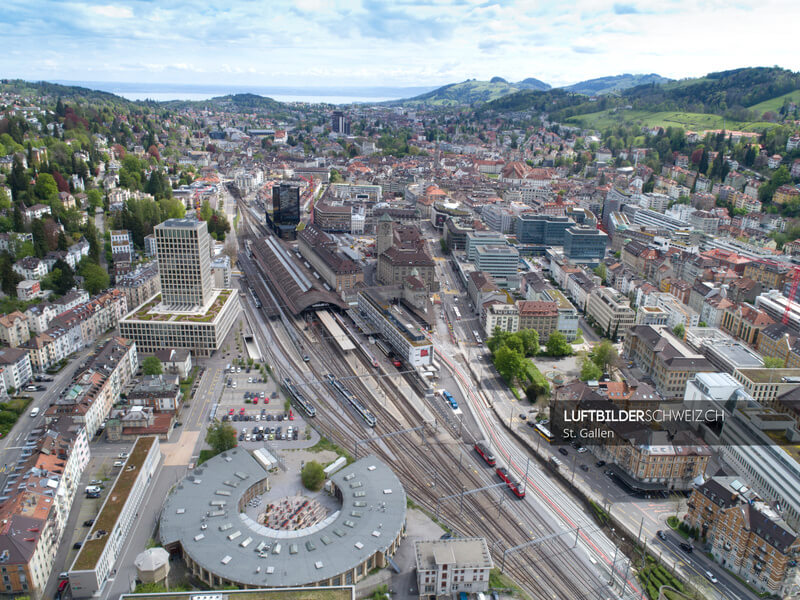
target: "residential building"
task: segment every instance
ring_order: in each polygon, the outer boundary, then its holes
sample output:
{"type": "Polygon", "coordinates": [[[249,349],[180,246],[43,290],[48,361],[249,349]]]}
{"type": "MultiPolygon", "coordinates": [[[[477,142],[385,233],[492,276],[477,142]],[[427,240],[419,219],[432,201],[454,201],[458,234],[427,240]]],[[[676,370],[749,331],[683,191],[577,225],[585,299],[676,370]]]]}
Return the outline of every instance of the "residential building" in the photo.
{"type": "Polygon", "coordinates": [[[793,365],[788,364],[788,360],[790,353],[800,337],[800,332],[789,325],[785,325],[781,322],[778,322],[765,327],[760,331],[757,339],[756,348],[761,355],[781,359],[785,366],[793,366],[800,367],[800,363],[793,365]]]}
{"type": "Polygon", "coordinates": [[[480,321],[487,338],[493,335],[495,329],[498,328],[502,331],[511,332],[515,332],[519,330],[519,314],[518,307],[514,304],[508,304],[490,301],[481,307],[480,321]]]}
{"type": "Polygon", "coordinates": [[[156,261],[152,261],[116,279],[116,288],[120,290],[125,296],[128,309],[133,310],[161,291],[158,263],[156,261]]]}
{"type": "Polygon", "coordinates": [[[698,528],[711,547],[711,553],[716,561],[746,580],[759,591],[787,597],[796,589],[797,563],[796,558],[800,549],[800,539],[769,503],[763,501],[736,477],[715,477],[694,490],[689,499],[686,520],[690,525],[698,528]]]}
{"type": "Polygon", "coordinates": [[[39,280],[49,273],[49,269],[46,262],[34,256],[28,256],[18,261],[13,264],[12,269],[21,276],[24,280],[39,280]]]}
{"type": "Polygon", "coordinates": [[[133,256],[134,252],[134,248],[131,233],[127,230],[112,230],[110,233],[110,239],[112,255],[125,254],[133,256]]]}
{"type": "Polygon", "coordinates": [[[22,280],[17,285],[16,290],[18,299],[27,302],[43,295],[40,282],[36,280],[22,280]]]}
{"type": "Polygon", "coordinates": [[[433,356],[433,346],[423,334],[418,331],[421,323],[427,327],[427,323],[413,312],[403,299],[396,303],[391,288],[381,287],[375,287],[362,290],[358,292],[358,308],[364,317],[389,344],[400,358],[413,367],[430,364],[433,356]]]}
{"type": "Polygon", "coordinates": [[[417,587],[420,598],[443,597],[453,597],[457,594],[479,594],[488,590],[490,572],[494,565],[485,538],[452,538],[428,541],[415,541],[415,548],[417,579],[417,587]]]}
{"type": "Polygon", "coordinates": [[[89,439],[93,438],[110,412],[114,404],[119,402],[121,392],[130,382],[138,367],[138,357],[135,343],[118,337],[110,340],[75,373],[71,383],[60,395],[57,399],[51,401],[51,406],[45,411],[48,418],[67,416],[76,424],[85,428],[89,439]]]}
{"type": "Polygon", "coordinates": [[[116,568],[117,559],[127,547],[126,538],[136,521],[146,493],[161,459],[159,440],[153,435],[138,438],[105,499],[93,526],[89,530],[81,548],[68,572],[72,596],[76,598],[88,598],[98,594],[116,568]]]}
{"type": "Polygon", "coordinates": [[[587,302],[586,313],[610,339],[624,338],[628,330],[635,322],[635,313],[631,307],[627,298],[615,290],[605,287],[598,287],[589,294],[587,302]]]}
{"type": "Polygon", "coordinates": [[[574,341],[577,337],[579,328],[579,316],[578,312],[561,291],[554,289],[548,289],[543,292],[540,297],[541,300],[555,302],[558,306],[558,311],[559,315],[556,327],[566,338],[570,342],[574,341]]]}
{"type": "Polygon", "coordinates": [[[467,291],[476,313],[480,311],[480,307],[486,303],[491,301],[505,303],[510,302],[507,292],[500,289],[489,274],[481,271],[471,271],[467,277],[467,291]]]}
{"type": "Polygon", "coordinates": [[[0,347],[0,385],[6,393],[12,388],[18,391],[32,379],[32,368],[29,354],[26,350],[19,348],[14,348],[0,347]]]}
{"type": "Polygon", "coordinates": [[[6,594],[22,594],[41,599],[55,563],[56,554],[64,534],[69,513],[84,469],[89,460],[89,445],[83,428],[75,428],[68,419],[58,419],[48,423],[44,433],[30,449],[30,456],[17,466],[16,472],[22,479],[14,483],[9,477],[5,494],[7,498],[0,506],[0,567],[3,577],[1,591],[6,594]]]}
{"type": "Polygon", "coordinates": [[[181,394],[178,375],[145,375],[142,379],[127,395],[128,403],[133,406],[144,406],[152,408],[156,412],[173,412],[177,410],[181,401],[181,394]]]}
{"type": "Polygon", "coordinates": [[[187,379],[191,373],[192,365],[191,354],[188,349],[182,348],[177,349],[172,348],[158,350],[154,352],[154,356],[161,362],[165,373],[177,374],[180,379],[187,379]]]}
{"type": "Polygon", "coordinates": [[[663,326],[635,325],[628,330],[624,345],[624,353],[644,374],[652,379],[655,389],[666,399],[677,399],[683,397],[687,381],[698,373],[711,372],[716,370],[709,360],[689,347],[663,326]]]}
{"type": "Polygon", "coordinates": [[[752,307],[748,304],[736,304],[726,308],[721,319],[720,328],[734,337],[743,341],[747,344],[755,346],[761,330],[770,325],[774,324],[773,319],[765,312],[752,307]]]}
{"type": "Polygon", "coordinates": [[[21,311],[15,311],[8,314],[0,315],[0,343],[14,348],[25,342],[30,338],[30,334],[27,317],[21,311]]]}
{"type": "Polygon", "coordinates": [[[333,111],[331,119],[332,123],[332,132],[343,135],[350,135],[350,119],[344,115],[342,111],[333,111]]]}
{"type": "Polygon", "coordinates": [[[149,234],[144,237],[144,252],[147,257],[156,257],[157,253],[155,236],[153,234],[149,234]]]}
{"type": "Polygon", "coordinates": [[[638,307],[636,315],[636,325],[651,325],[655,326],[660,325],[667,325],[669,314],[662,308],[655,306],[647,306],[643,305],[638,307]]]}
{"type": "Polygon", "coordinates": [[[749,263],[744,267],[743,277],[748,278],[761,283],[767,290],[783,290],[789,270],[788,265],[771,260],[761,259],[749,263]]]}
{"type": "Polygon", "coordinates": [[[573,263],[583,263],[595,265],[599,263],[604,257],[609,241],[608,235],[604,232],[596,228],[576,225],[567,229],[565,233],[563,245],[564,251],[564,256],[573,263]]]}
{"type": "Polygon", "coordinates": [[[773,289],[763,293],[756,297],[755,307],[767,313],[775,322],[783,322],[784,317],[788,317],[788,324],[795,330],[800,329],[800,305],[796,301],[790,300],[777,289],[773,289]]]}
{"type": "Polygon", "coordinates": [[[519,330],[532,329],[536,330],[539,335],[539,339],[542,344],[546,343],[553,331],[558,331],[559,311],[559,306],[557,302],[537,301],[517,301],[518,316],[519,320],[518,325],[519,330]]]}
{"type": "Polygon", "coordinates": [[[212,274],[213,286],[218,289],[231,288],[231,257],[225,254],[221,254],[215,257],[214,257],[209,266],[212,274]]]}

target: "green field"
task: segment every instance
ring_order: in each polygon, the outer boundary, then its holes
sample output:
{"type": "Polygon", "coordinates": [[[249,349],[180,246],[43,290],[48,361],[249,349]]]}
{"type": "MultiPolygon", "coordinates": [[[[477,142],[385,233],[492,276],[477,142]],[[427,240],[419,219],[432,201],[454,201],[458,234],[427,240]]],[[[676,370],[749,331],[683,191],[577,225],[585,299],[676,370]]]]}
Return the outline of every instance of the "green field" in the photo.
{"type": "Polygon", "coordinates": [[[765,112],[769,111],[778,112],[783,104],[785,98],[795,103],[800,103],[800,90],[796,90],[786,94],[773,98],[752,106],[748,109],[757,111],[761,116],[765,112]]]}
{"type": "Polygon", "coordinates": [[[749,123],[727,120],[720,116],[711,114],[682,112],[656,112],[629,110],[610,110],[568,118],[567,122],[586,128],[592,128],[600,130],[620,124],[635,125],[652,127],[659,126],[664,127],[679,126],[687,130],[699,131],[711,129],[720,129],[724,127],[728,130],[753,131],[760,131],[765,128],[776,127],[774,123],[758,122],[749,123]]]}

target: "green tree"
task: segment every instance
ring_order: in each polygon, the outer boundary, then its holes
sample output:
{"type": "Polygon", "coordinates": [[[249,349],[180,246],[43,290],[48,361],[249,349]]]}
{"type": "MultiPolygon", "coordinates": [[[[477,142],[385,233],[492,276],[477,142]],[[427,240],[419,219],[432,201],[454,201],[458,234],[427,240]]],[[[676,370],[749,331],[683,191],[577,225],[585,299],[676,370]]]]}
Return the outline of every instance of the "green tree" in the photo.
{"type": "Polygon", "coordinates": [[[200,218],[204,221],[208,222],[211,218],[214,213],[207,198],[202,203],[200,211],[200,218]]]}
{"type": "Polygon", "coordinates": [[[526,357],[538,355],[540,349],[540,341],[538,332],[534,329],[526,329],[518,331],[517,336],[522,341],[524,353],[526,357]]]}
{"type": "Polygon", "coordinates": [[[73,269],[63,259],[59,259],[54,263],[52,271],[42,280],[42,288],[49,289],[60,295],[64,295],[76,285],[73,269]]]}
{"type": "Polygon", "coordinates": [[[301,480],[304,486],[311,491],[316,491],[320,490],[325,480],[325,474],[322,465],[316,461],[308,461],[303,467],[301,471],[301,480]]]}
{"type": "Polygon", "coordinates": [[[108,273],[98,264],[92,261],[82,261],[80,270],[80,274],[84,279],[84,287],[92,296],[103,290],[108,288],[110,279],[108,273]]]}
{"type": "Polygon", "coordinates": [[[785,365],[785,361],[777,357],[765,356],[763,359],[764,367],[770,369],[779,368],[783,368],[785,365]]]}
{"type": "Polygon", "coordinates": [[[163,214],[165,219],[176,218],[183,218],[185,215],[185,206],[182,201],[175,198],[164,198],[160,203],[163,214]]]}
{"type": "Polygon", "coordinates": [[[678,323],[672,330],[673,334],[678,337],[682,339],[684,339],[683,338],[685,334],[685,327],[683,323],[678,323]]]}
{"type": "Polygon", "coordinates": [[[159,375],[164,373],[163,366],[160,360],[155,356],[148,356],[143,360],[142,365],[142,370],[144,375],[159,375]]]}
{"type": "Polygon", "coordinates": [[[613,343],[608,340],[604,340],[593,348],[589,356],[594,364],[601,370],[601,374],[607,370],[609,366],[614,365],[618,360],[618,353],[613,343]]]}
{"type": "Polygon", "coordinates": [[[40,173],[36,179],[36,183],[34,187],[34,194],[40,199],[44,201],[50,201],[58,197],[58,188],[54,178],[48,173],[40,173]]]}
{"type": "Polygon", "coordinates": [[[505,346],[501,346],[495,354],[494,364],[499,373],[507,383],[511,383],[518,374],[523,364],[523,358],[520,353],[516,352],[505,346]]]}
{"type": "Polygon", "coordinates": [[[88,204],[93,208],[103,208],[104,204],[103,194],[97,189],[91,189],[87,192],[88,204]]]}
{"type": "Polygon", "coordinates": [[[11,255],[7,252],[3,252],[0,255],[0,280],[2,283],[2,291],[8,296],[16,297],[16,286],[24,278],[12,269],[13,261],[11,255]]]}
{"type": "Polygon", "coordinates": [[[236,431],[230,423],[215,420],[212,424],[208,426],[207,432],[205,438],[206,443],[210,446],[215,455],[233,448],[237,446],[236,431]]]}
{"type": "Polygon", "coordinates": [[[546,344],[546,353],[552,357],[560,357],[572,355],[572,347],[567,341],[563,333],[559,331],[553,331],[550,335],[546,344]]]}
{"type": "Polygon", "coordinates": [[[588,356],[584,356],[582,360],[580,375],[580,379],[583,381],[598,380],[603,374],[603,370],[595,364],[594,360],[588,356]]]}
{"type": "Polygon", "coordinates": [[[594,270],[594,273],[599,277],[600,277],[602,282],[605,283],[607,276],[607,268],[604,263],[600,263],[594,270]]]}

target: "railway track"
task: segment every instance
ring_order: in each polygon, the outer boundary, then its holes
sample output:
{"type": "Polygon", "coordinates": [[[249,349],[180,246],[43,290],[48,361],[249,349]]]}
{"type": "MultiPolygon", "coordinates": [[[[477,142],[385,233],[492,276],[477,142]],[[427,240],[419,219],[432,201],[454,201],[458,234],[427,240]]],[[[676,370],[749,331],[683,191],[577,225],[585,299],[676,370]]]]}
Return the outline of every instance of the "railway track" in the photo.
{"type": "MultiPolygon", "coordinates": [[[[401,391],[391,376],[379,377],[357,375],[338,349],[322,336],[309,363],[304,363],[294,344],[285,342],[276,330],[281,326],[286,330],[286,338],[293,341],[297,332],[288,331],[291,324],[284,318],[267,324],[272,331],[270,343],[265,345],[274,365],[296,382],[318,410],[313,426],[341,447],[350,449],[355,441],[395,432],[405,427],[390,410],[374,400],[376,386],[380,387],[406,421],[411,424],[419,423],[419,416],[403,400],[401,391]],[[327,371],[342,378],[353,393],[362,398],[378,419],[374,429],[368,428],[350,407],[336,398],[323,379],[327,371]],[[303,371],[310,367],[310,376],[303,371]]],[[[472,467],[472,451],[458,440],[451,422],[447,432],[430,431],[420,439],[426,448],[420,452],[420,440],[416,434],[400,435],[385,439],[368,441],[362,444],[391,465],[403,483],[408,495],[432,514],[436,509],[438,498],[467,490],[481,488],[498,482],[492,470],[472,467]],[[464,453],[467,457],[466,466],[458,470],[448,467],[462,462],[464,453]]],[[[517,499],[504,487],[473,495],[465,502],[439,502],[440,519],[459,534],[482,536],[493,541],[492,550],[496,565],[504,551],[534,539],[554,534],[556,528],[527,501],[517,499]]],[[[546,599],[603,599],[612,597],[604,576],[600,576],[578,556],[564,537],[556,537],[506,556],[505,569],[532,597],[546,599]]],[[[362,356],[356,356],[369,374],[372,368],[362,356]]]]}

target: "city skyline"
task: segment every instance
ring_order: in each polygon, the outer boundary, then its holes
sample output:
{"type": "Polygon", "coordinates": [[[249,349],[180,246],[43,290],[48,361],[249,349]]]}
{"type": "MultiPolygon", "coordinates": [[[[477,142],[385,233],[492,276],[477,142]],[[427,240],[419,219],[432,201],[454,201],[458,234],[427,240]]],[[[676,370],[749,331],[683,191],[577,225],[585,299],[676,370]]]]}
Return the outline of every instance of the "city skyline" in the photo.
{"type": "MultiPolygon", "coordinates": [[[[499,76],[515,82],[531,76],[555,86],[622,73],[656,73],[669,78],[685,78],[737,67],[774,65],[775,57],[792,56],[792,25],[798,9],[789,2],[775,0],[757,7],[717,2],[693,3],[677,0],[665,3],[575,1],[566,5],[538,6],[529,2],[473,2],[466,0],[382,4],[373,0],[357,2],[323,2],[316,0],[274,3],[210,1],[201,11],[184,1],[163,5],[143,0],[70,2],[9,0],[0,19],[7,50],[2,76],[26,79],[240,85],[353,86],[361,85],[434,86],[472,78],[483,79],[499,76]],[[769,29],[770,44],[733,44],[732,39],[749,38],[769,29]]],[[[797,70],[797,64],[782,65],[797,70]]]]}

